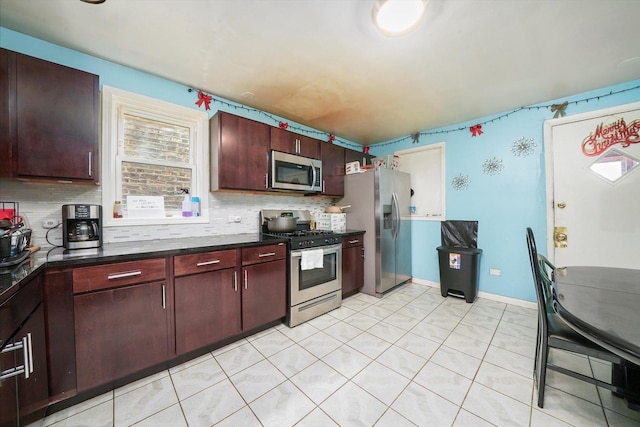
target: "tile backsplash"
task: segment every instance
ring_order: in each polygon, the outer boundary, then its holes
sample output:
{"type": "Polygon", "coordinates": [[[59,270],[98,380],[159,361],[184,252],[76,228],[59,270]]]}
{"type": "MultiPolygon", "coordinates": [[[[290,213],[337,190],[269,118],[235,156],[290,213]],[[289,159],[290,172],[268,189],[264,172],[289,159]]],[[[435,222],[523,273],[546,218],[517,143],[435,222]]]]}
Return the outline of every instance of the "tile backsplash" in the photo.
{"type": "MultiPolygon", "coordinates": [[[[222,235],[248,233],[256,233],[259,229],[259,211],[263,209],[306,209],[316,213],[324,212],[324,208],[331,203],[331,199],[311,197],[232,193],[209,193],[209,224],[173,225],[154,225],[130,227],[104,227],[103,238],[106,243],[160,239],[184,237],[195,237],[205,235],[222,235]],[[229,215],[242,217],[241,223],[227,223],[229,215]]],[[[43,220],[47,218],[61,219],[61,205],[81,203],[90,204],[102,204],[101,186],[92,186],[46,183],[39,183],[0,179],[0,201],[19,202],[19,211],[33,230],[32,244],[45,248],[62,245],[62,228],[51,229],[47,234],[47,229],[42,227],[43,220]]],[[[103,207],[103,212],[111,213],[112,207],[103,207]]]]}

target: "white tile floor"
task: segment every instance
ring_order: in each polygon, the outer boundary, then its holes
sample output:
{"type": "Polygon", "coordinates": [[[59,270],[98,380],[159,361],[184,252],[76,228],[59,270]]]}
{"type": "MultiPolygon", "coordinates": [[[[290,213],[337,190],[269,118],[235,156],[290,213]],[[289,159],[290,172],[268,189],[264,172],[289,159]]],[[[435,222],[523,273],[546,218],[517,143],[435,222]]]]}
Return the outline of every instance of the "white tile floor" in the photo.
{"type": "MultiPolygon", "coordinates": [[[[640,413],[628,409],[608,391],[549,371],[544,410],[537,408],[532,376],[533,356],[535,349],[536,315],[534,310],[480,298],[473,305],[452,297],[441,298],[438,288],[409,283],[381,299],[361,294],[345,299],[341,308],[292,329],[280,325],[188,362],[54,414],[45,419],[45,425],[60,426],[279,426],[492,426],[640,426],[640,413]]],[[[562,354],[551,354],[556,363],[568,364],[605,378],[610,375],[610,367],[604,363],[562,354]]]]}

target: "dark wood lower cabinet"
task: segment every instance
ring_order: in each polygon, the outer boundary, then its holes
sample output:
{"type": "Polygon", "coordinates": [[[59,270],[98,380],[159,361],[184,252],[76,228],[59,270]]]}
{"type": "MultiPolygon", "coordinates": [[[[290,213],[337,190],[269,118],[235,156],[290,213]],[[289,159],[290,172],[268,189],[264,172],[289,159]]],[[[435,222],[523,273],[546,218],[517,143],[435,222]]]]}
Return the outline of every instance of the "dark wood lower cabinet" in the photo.
{"type": "Polygon", "coordinates": [[[77,374],[77,391],[81,392],[169,360],[167,316],[164,281],[150,283],[82,294],[74,296],[75,331],[77,374]]]}
{"type": "Polygon", "coordinates": [[[286,314],[286,260],[281,260],[251,265],[243,267],[242,308],[242,320],[243,330],[250,330],[278,319],[283,318],[286,314]]]}
{"type": "Polygon", "coordinates": [[[42,287],[42,276],[38,275],[18,291],[0,306],[0,427],[26,425],[43,417],[48,403],[47,360],[42,287]]]}
{"type": "Polygon", "coordinates": [[[213,271],[175,278],[175,312],[176,334],[176,354],[182,354],[214,343],[237,334],[241,333],[241,304],[237,273],[235,268],[213,271]]]}
{"type": "Polygon", "coordinates": [[[342,278],[343,282],[342,289],[342,297],[345,298],[358,292],[364,286],[364,257],[363,234],[343,237],[342,243],[343,247],[342,258],[343,263],[342,272],[342,278]]]}
{"type": "MultiPolygon", "coordinates": [[[[48,397],[47,358],[44,319],[44,307],[41,303],[25,323],[21,329],[19,336],[28,336],[28,354],[29,360],[27,365],[30,372],[28,376],[22,375],[17,377],[18,395],[18,407],[19,411],[20,425],[27,425],[43,417],[48,403],[48,397]]],[[[26,363],[23,359],[21,363],[26,363]]]]}

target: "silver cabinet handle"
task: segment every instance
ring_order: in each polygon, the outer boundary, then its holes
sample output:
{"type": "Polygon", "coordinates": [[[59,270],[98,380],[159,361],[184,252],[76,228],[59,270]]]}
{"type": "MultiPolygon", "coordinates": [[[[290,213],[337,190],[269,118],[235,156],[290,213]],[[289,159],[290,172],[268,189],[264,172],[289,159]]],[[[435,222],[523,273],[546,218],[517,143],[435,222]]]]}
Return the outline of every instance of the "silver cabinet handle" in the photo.
{"type": "Polygon", "coordinates": [[[32,340],[32,334],[28,333],[26,337],[22,339],[24,340],[26,339],[28,350],[26,354],[28,357],[28,362],[27,364],[27,360],[25,360],[25,378],[29,378],[29,374],[33,373],[34,369],[33,359],[32,340]]]}
{"type": "Polygon", "coordinates": [[[23,364],[22,366],[16,367],[11,368],[0,372],[0,380],[2,380],[17,376],[23,374],[24,372],[26,377],[24,366],[23,364]]]}
{"type": "Polygon", "coordinates": [[[107,276],[108,280],[112,280],[117,279],[130,277],[137,276],[141,275],[143,273],[139,270],[136,271],[126,272],[110,274],[107,276]]]}
{"type": "Polygon", "coordinates": [[[359,242],[359,240],[351,240],[347,242],[350,244],[354,244],[359,242]]]}
{"type": "Polygon", "coordinates": [[[214,260],[202,262],[199,262],[196,264],[198,267],[210,265],[219,263],[222,261],[218,259],[219,260],[214,260]]]}
{"type": "Polygon", "coordinates": [[[248,272],[245,268],[244,273],[244,289],[248,289],[248,272]]]}
{"type": "Polygon", "coordinates": [[[0,372],[0,380],[9,378],[24,374],[25,379],[28,379],[33,371],[33,365],[31,333],[28,333],[21,341],[13,344],[8,344],[2,351],[2,353],[6,353],[14,351],[22,350],[24,362],[23,365],[10,368],[0,372]]]}
{"type": "Polygon", "coordinates": [[[166,291],[164,283],[162,286],[162,308],[165,309],[166,309],[166,291]]]}
{"type": "Polygon", "coordinates": [[[1,353],[6,353],[19,350],[23,348],[23,341],[19,341],[21,342],[11,343],[13,344],[7,344],[4,349],[2,349],[1,353]]]}
{"type": "Polygon", "coordinates": [[[90,177],[93,173],[92,168],[93,165],[91,163],[91,151],[89,151],[89,175],[90,177]]]}
{"type": "Polygon", "coordinates": [[[271,252],[267,253],[262,253],[257,256],[261,257],[275,256],[277,254],[274,252],[271,252]]]}
{"type": "Polygon", "coordinates": [[[268,174],[269,173],[265,174],[265,188],[269,189],[268,188],[268,174]]]}
{"type": "Polygon", "coordinates": [[[234,271],[233,276],[234,291],[238,292],[237,279],[237,271],[234,271]]]}

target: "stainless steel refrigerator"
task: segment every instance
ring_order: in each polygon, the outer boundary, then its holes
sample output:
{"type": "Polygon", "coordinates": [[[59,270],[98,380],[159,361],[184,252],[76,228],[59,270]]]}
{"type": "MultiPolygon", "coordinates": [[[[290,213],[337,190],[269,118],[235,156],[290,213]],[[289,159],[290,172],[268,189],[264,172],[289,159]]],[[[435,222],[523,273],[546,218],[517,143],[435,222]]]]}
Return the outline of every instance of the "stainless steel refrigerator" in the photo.
{"type": "Polygon", "coordinates": [[[340,201],[340,205],[352,205],[347,210],[347,228],[365,230],[364,240],[365,264],[363,293],[380,297],[387,291],[411,279],[411,234],[410,203],[411,191],[409,174],[391,169],[382,168],[361,173],[345,175],[345,197],[340,201]]]}

